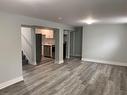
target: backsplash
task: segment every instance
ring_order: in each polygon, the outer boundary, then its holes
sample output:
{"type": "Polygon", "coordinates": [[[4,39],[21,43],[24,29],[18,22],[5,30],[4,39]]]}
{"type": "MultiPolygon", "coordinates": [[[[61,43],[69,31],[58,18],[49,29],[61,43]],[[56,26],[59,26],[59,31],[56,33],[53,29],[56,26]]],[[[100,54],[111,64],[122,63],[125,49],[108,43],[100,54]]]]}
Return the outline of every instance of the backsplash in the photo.
{"type": "Polygon", "coordinates": [[[45,29],[36,29],[36,34],[42,34],[42,45],[55,45],[54,33],[53,30],[45,29]]]}
{"type": "Polygon", "coordinates": [[[55,45],[55,39],[51,38],[45,38],[43,42],[43,44],[48,44],[55,45]]]}

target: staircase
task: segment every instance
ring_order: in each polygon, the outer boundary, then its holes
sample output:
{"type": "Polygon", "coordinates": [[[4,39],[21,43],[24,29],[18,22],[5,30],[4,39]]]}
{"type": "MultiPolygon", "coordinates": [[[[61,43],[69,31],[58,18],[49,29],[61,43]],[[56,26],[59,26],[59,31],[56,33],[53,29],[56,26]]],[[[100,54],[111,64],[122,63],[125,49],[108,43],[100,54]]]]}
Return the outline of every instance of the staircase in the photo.
{"type": "Polygon", "coordinates": [[[29,64],[29,61],[26,56],[23,52],[22,50],[22,64],[25,65],[29,64]]]}

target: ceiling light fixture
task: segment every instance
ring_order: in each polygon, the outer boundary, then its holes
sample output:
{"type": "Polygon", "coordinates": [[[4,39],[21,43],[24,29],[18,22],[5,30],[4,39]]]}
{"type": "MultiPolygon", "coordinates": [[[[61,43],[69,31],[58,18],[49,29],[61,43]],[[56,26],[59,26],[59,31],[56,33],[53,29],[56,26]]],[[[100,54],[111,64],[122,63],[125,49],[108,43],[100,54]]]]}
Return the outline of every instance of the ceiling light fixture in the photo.
{"type": "Polygon", "coordinates": [[[90,17],[84,20],[82,20],[82,22],[90,25],[91,24],[98,22],[98,21],[90,17]]]}
{"type": "Polygon", "coordinates": [[[30,3],[34,4],[38,3],[47,4],[51,3],[55,0],[18,0],[23,3],[27,3],[30,4],[28,3],[32,4],[30,3]]]}
{"type": "Polygon", "coordinates": [[[60,20],[64,19],[62,17],[58,17],[59,21],[60,20]]]}

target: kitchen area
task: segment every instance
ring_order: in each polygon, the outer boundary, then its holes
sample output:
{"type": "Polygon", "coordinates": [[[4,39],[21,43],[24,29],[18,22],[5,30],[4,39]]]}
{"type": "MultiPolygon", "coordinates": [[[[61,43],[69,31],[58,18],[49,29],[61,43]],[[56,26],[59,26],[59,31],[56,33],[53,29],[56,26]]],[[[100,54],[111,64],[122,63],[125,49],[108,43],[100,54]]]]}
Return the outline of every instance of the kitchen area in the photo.
{"type": "Polygon", "coordinates": [[[48,62],[46,61],[53,60],[55,57],[55,45],[54,30],[53,29],[43,28],[37,28],[35,34],[36,32],[36,59],[37,63],[45,63],[45,61],[48,62]]]}

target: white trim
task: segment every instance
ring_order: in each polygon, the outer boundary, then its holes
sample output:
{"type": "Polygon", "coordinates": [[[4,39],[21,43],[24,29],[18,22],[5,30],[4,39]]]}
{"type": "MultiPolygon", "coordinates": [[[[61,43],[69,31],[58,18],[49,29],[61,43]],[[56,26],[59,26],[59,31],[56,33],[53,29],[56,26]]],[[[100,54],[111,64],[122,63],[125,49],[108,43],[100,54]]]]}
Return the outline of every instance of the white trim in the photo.
{"type": "Polygon", "coordinates": [[[85,61],[85,58],[81,58],[82,61],[85,61]]]}
{"type": "Polygon", "coordinates": [[[73,56],[77,57],[81,57],[81,55],[80,54],[76,54],[73,56]]]}
{"type": "Polygon", "coordinates": [[[73,53],[72,54],[74,57],[75,53],[75,32],[73,32],[73,46],[72,50],[73,48],[73,53]]]}
{"type": "Polygon", "coordinates": [[[69,57],[71,56],[66,56],[67,59],[71,58],[69,57]]]}
{"type": "Polygon", "coordinates": [[[60,61],[55,61],[55,64],[61,64],[65,62],[62,60],[60,61]]]}
{"type": "Polygon", "coordinates": [[[70,58],[70,31],[68,31],[68,40],[67,45],[68,43],[67,48],[67,57],[65,58],[70,58]]]}
{"type": "Polygon", "coordinates": [[[85,58],[80,59],[83,61],[87,61],[100,63],[105,64],[116,65],[123,66],[127,66],[127,63],[120,62],[112,61],[99,60],[95,59],[85,58]]]}
{"type": "Polygon", "coordinates": [[[31,65],[36,66],[38,64],[35,62],[33,63],[28,63],[31,65]]]}
{"type": "Polygon", "coordinates": [[[18,82],[23,81],[23,76],[19,76],[21,77],[18,77],[14,79],[4,82],[0,84],[0,90],[14,84],[18,82]]]}

